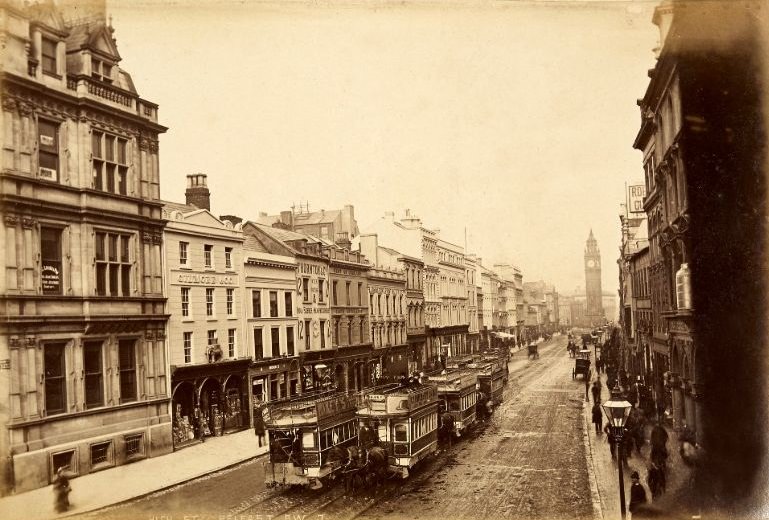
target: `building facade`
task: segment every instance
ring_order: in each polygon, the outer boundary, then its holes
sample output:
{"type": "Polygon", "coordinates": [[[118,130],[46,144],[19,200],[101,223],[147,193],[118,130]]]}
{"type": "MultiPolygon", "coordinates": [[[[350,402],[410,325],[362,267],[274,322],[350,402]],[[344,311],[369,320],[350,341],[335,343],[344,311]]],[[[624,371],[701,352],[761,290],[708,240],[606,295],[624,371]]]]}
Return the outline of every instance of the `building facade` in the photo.
{"type": "Polygon", "coordinates": [[[78,20],[65,17],[54,4],[3,3],[0,9],[3,42],[2,121],[4,129],[4,151],[0,166],[2,274],[0,288],[4,303],[0,333],[0,393],[6,406],[0,407],[0,493],[19,492],[48,485],[59,466],[81,475],[172,450],[167,363],[165,344],[166,316],[161,255],[164,223],[159,195],[158,136],[167,129],[158,123],[157,105],[140,98],[128,73],[119,67],[120,57],[113,38],[114,30],[100,10],[78,20]]]}
{"type": "MultiPolygon", "coordinates": [[[[219,220],[206,209],[187,204],[177,204],[165,202],[163,215],[168,221],[164,235],[165,292],[169,316],[167,341],[171,378],[174,447],[179,448],[208,436],[218,435],[249,427],[247,373],[251,359],[251,352],[243,343],[243,236],[238,225],[219,220]]],[[[188,185],[205,186],[205,174],[188,175],[188,185]]]]}
{"type": "MultiPolygon", "coordinates": [[[[337,352],[332,343],[329,271],[330,262],[323,250],[325,244],[318,239],[278,227],[270,227],[248,221],[242,224],[248,250],[259,250],[273,255],[293,257],[296,266],[294,283],[296,288],[295,307],[297,322],[297,351],[299,358],[300,382],[298,393],[314,390],[323,390],[330,389],[336,385],[332,364],[337,352]]],[[[278,356],[270,356],[267,371],[276,374],[284,373],[290,378],[293,368],[286,351],[286,358],[277,363],[278,356]]],[[[278,384],[278,394],[282,395],[280,385],[278,384]]]]}
{"type": "Polygon", "coordinates": [[[244,290],[243,294],[244,336],[243,346],[249,345],[253,360],[248,371],[249,399],[252,425],[254,415],[259,412],[259,407],[264,403],[297,395],[302,392],[302,373],[300,369],[299,354],[302,347],[300,335],[301,318],[298,311],[297,260],[286,253],[271,253],[258,242],[246,236],[244,251],[244,290]]]}
{"type": "Polygon", "coordinates": [[[441,301],[441,312],[438,326],[431,328],[431,334],[434,340],[440,347],[440,354],[443,361],[450,357],[468,355],[467,335],[469,327],[468,310],[469,303],[466,281],[465,255],[461,247],[444,240],[439,239],[437,243],[437,258],[439,269],[439,294],[441,301]]]}
{"type": "Polygon", "coordinates": [[[271,216],[261,212],[254,222],[271,227],[276,224],[286,229],[309,235],[332,242],[344,234],[351,239],[359,234],[357,222],[355,218],[354,207],[346,204],[341,210],[327,210],[310,211],[308,204],[297,207],[292,207],[290,211],[282,211],[279,215],[271,216]]]}
{"type": "MultiPolygon", "coordinates": [[[[333,379],[340,390],[359,390],[372,385],[369,362],[371,358],[372,343],[371,336],[374,330],[370,328],[368,279],[370,264],[359,251],[352,251],[350,242],[345,234],[341,234],[338,246],[323,246],[323,253],[329,260],[330,303],[332,338],[332,347],[336,349],[333,370],[333,379]]],[[[379,324],[383,332],[405,345],[405,319],[379,324]]],[[[393,313],[397,312],[402,319],[405,308],[405,294],[400,294],[396,301],[396,294],[387,294],[388,303],[392,305],[393,313]]]]}

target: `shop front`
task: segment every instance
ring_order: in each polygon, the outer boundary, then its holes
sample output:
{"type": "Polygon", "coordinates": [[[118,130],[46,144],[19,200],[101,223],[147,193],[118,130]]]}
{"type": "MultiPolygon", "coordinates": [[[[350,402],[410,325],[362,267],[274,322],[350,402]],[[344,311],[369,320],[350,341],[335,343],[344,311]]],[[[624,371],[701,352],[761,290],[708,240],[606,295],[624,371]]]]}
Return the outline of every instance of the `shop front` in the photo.
{"type": "Polygon", "coordinates": [[[232,361],[221,361],[214,364],[172,367],[173,442],[175,450],[198,442],[209,436],[218,436],[248,428],[247,391],[246,387],[248,360],[234,360],[232,361]]]}
{"type": "Polygon", "coordinates": [[[371,358],[372,350],[372,346],[369,344],[356,346],[342,347],[338,347],[334,361],[333,380],[337,389],[343,391],[359,391],[369,386],[370,376],[368,373],[368,363],[371,358]]]}
{"type": "Polygon", "coordinates": [[[336,353],[336,349],[329,349],[327,350],[305,351],[300,354],[301,380],[303,392],[318,391],[327,390],[332,388],[334,384],[333,378],[334,360],[336,353]]]}

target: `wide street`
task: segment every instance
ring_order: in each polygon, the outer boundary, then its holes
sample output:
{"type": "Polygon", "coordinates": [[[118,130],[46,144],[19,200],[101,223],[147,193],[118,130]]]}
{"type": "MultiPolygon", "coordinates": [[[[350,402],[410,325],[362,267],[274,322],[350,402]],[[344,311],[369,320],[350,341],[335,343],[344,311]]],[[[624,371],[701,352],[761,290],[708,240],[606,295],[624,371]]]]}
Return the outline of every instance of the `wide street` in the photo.
{"type": "Polygon", "coordinates": [[[468,436],[428,461],[399,486],[390,485],[375,495],[369,493],[346,497],[340,485],[313,492],[281,492],[264,488],[263,457],[182,485],[79,518],[104,517],[126,519],[195,516],[199,519],[228,517],[257,518],[277,517],[306,518],[323,515],[327,518],[427,517],[432,518],[587,518],[593,515],[590,486],[583,436],[584,428],[582,413],[584,386],[580,380],[572,381],[573,360],[567,356],[565,337],[558,337],[540,345],[540,359],[528,360],[524,350],[518,351],[511,358],[509,383],[505,390],[504,401],[495,412],[489,424],[480,425],[468,436]]]}

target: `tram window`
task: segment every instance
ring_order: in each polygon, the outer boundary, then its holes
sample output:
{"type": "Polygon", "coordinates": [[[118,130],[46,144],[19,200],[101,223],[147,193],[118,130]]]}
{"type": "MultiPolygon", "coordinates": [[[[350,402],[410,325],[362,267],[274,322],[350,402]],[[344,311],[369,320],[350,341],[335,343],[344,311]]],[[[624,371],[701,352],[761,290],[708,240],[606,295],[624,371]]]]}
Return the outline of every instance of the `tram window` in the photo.
{"type": "Polygon", "coordinates": [[[302,445],[304,449],[313,449],[317,447],[316,441],[316,437],[315,432],[311,431],[307,431],[309,432],[304,432],[302,439],[302,445]]]}
{"type": "Polygon", "coordinates": [[[384,441],[384,442],[388,441],[387,430],[387,429],[386,425],[380,425],[378,428],[378,437],[380,441],[384,441]]]}
{"type": "Polygon", "coordinates": [[[406,424],[395,424],[395,442],[406,442],[408,439],[408,432],[406,424]]]}
{"type": "Polygon", "coordinates": [[[449,402],[449,410],[452,411],[456,411],[460,410],[460,404],[458,400],[453,400],[449,402]]]}

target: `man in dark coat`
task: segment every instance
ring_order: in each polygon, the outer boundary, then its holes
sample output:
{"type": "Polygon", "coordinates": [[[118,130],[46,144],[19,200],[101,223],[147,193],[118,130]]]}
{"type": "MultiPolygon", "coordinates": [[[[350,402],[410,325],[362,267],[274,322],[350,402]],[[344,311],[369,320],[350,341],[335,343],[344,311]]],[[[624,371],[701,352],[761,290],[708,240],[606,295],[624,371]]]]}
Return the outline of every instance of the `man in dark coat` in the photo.
{"type": "Polygon", "coordinates": [[[595,402],[592,408],[592,421],[595,426],[596,435],[601,435],[602,413],[601,408],[599,403],[595,402]]]}
{"type": "Polygon", "coordinates": [[[594,404],[599,404],[601,401],[601,385],[598,379],[593,384],[591,390],[594,404]]]}
{"type": "Polygon", "coordinates": [[[265,429],[265,425],[262,411],[262,407],[258,407],[254,413],[254,430],[256,435],[258,439],[258,446],[262,447],[264,441],[265,429]]]}
{"type": "Polygon", "coordinates": [[[639,507],[647,502],[646,493],[643,487],[640,483],[640,477],[637,471],[632,471],[631,478],[632,484],[630,490],[630,500],[628,509],[632,513],[636,511],[639,507]]]}

